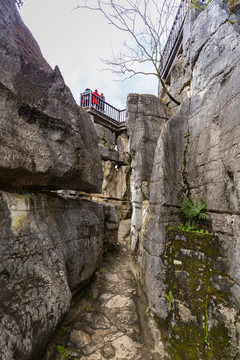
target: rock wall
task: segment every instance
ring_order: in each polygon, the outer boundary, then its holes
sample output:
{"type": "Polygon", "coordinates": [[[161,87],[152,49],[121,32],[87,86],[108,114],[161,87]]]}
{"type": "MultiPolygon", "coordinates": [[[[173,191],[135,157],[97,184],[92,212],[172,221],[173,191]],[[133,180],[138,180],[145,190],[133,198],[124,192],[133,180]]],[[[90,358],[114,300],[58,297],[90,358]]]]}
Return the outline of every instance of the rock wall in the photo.
{"type": "Polygon", "coordinates": [[[95,118],[95,127],[98,137],[98,145],[102,160],[103,175],[102,192],[100,196],[94,198],[94,200],[99,202],[104,205],[106,220],[105,224],[104,251],[112,249],[117,245],[118,239],[118,228],[120,219],[130,218],[131,216],[130,189],[130,176],[131,172],[130,163],[130,157],[128,151],[128,138],[126,129],[118,131],[98,123],[95,118]]]}
{"type": "Polygon", "coordinates": [[[102,187],[102,197],[122,201],[129,201],[129,190],[130,162],[130,158],[128,152],[128,138],[126,130],[119,131],[110,129],[106,126],[99,124],[96,121],[95,126],[98,137],[98,145],[102,160],[103,173],[104,177],[102,187]]]}
{"type": "MultiPolygon", "coordinates": [[[[217,309],[217,300],[211,297],[212,304],[208,308],[214,318],[219,310],[223,315],[222,320],[227,329],[226,338],[230,339],[230,344],[217,344],[220,348],[228,347],[230,358],[239,355],[239,345],[235,340],[239,335],[239,320],[238,315],[240,303],[239,274],[239,183],[240,166],[239,157],[239,134],[240,124],[239,120],[240,100],[239,84],[240,72],[240,36],[238,23],[225,2],[214,0],[204,11],[199,14],[193,25],[190,36],[184,45],[184,53],[174,67],[171,76],[171,90],[177,98],[182,100],[180,107],[175,109],[175,114],[166,122],[162,124],[159,138],[149,158],[155,159],[151,168],[148,215],[143,217],[141,211],[143,204],[140,196],[140,211],[132,220],[132,228],[138,222],[137,231],[133,230],[133,242],[136,255],[136,262],[143,285],[148,297],[150,309],[165,323],[169,318],[167,295],[169,290],[166,265],[163,260],[166,244],[166,225],[174,226],[181,223],[179,208],[183,195],[190,194],[195,198],[202,197],[207,200],[207,208],[211,216],[213,233],[219,245],[218,255],[222,260],[222,266],[229,281],[230,295],[225,297],[221,310],[217,309]],[[229,321],[230,317],[236,326],[236,333],[232,331],[229,321]]],[[[219,290],[224,298],[224,279],[219,272],[218,284],[214,283],[213,278],[209,275],[213,287],[219,290]]],[[[208,352],[206,358],[218,359],[216,354],[208,352]]],[[[130,129],[130,144],[135,135],[135,129],[130,129]]],[[[137,168],[141,171],[142,163],[141,158],[137,163],[137,168]]],[[[134,168],[137,155],[132,154],[133,158],[132,163],[134,168]]],[[[179,319],[181,314],[178,310],[174,317],[179,319]]],[[[186,352],[189,359],[197,358],[186,352]]],[[[139,189],[145,184],[140,180],[139,189]]],[[[132,178],[132,187],[135,182],[132,178]]],[[[179,271],[183,270],[179,265],[179,271]]],[[[210,347],[215,345],[211,342],[210,347]]]]}
{"type": "MultiPolygon", "coordinates": [[[[95,202],[99,203],[104,206],[105,224],[105,230],[104,237],[103,252],[110,251],[116,247],[118,240],[118,229],[120,220],[130,218],[132,210],[130,200],[130,176],[131,172],[130,163],[130,156],[128,152],[128,137],[126,128],[124,126],[120,129],[116,126],[110,125],[107,121],[102,123],[102,119],[99,119],[97,114],[89,112],[96,131],[98,139],[98,149],[101,156],[102,162],[103,178],[101,194],[92,194],[80,193],[80,196],[86,199],[90,199],[95,202]]],[[[78,197],[79,193],[75,191],[70,191],[71,194],[78,197]]],[[[69,192],[62,192],[66,194],[69,192]]]]}
{"type": "Polygon", "coordinates": [[[231,359],[236,359],[239,353],[239,331],[238,308],[231,306],[231,287],[235,284],[226,271],[225,261],[220,252],[218,238],[210,234],[205,234],[189,232],[181,232],[169,228],[166,235],[166,245],[162,258],[166,271],[166,294],[168,315],[165,324],[165,330],[161,329],[161,338],[170,359],[231,359]]]}
{"type": "Polygon", "coordinates": [[[1,360],[38,358],[49,337],[70,307],[72,295],[80,289],[90,278],[101,262],[104,235],[115,220],[109,211],[104,210],[102,205],[78,198],[63,197],[48,190],[65,189],[101,193],[103,175],[100,155],[98,149],[97,135],[89,115],[79,108],[64,81],[58,68],[52,69],[42,56],[40,49],[29,31],[23,23],[16,8],[15,0],[2,0],[0,6],[0,225],[0,354],[1,360]]]}
{"type": "Polygon", "coordinates": [[[78,200],[64,199],[52,194],[27,193],[23,194],[5,192],[1,192],[0,198],[1,218],[0,277],[0,306],[1,310],[0,323],[1,359],[27,359],[31,356],[39,357],[48,339],[64,314],[69,310],[72,294],[87,282],[96,268],[100,265],[102,252],[104,229],[104,215],[102,206],[85,200],[78,200]]]}
{"type": "Polygon", "coordinates": [[[15,0],[2,0],[0,8],[0,47],[1,51],[0,62],[0,89],[1,93],[0,102],[1,119],[0,128],[1,137],[0,158],[0,183],[4,186],[29,186],[80,190],[90,192],[101,192],[102,172],[100,158],[97,148],[97,138],[90,118],[75,102],[70,90],[65,84],[58,67],[53,70],[44,59],[37,44],[29,31],[23,23],[16,8],[15,0]]]}
{"type": "Polygon", "coordinates": [[[127,123],[129,138],[129,151],[131,158],[131,178],[130,182],[131,190],[131,201],[133,209],[131,228],[132,237],[131,244],[131,248],[133,252],[142,247],[141,241],[139,239],[146,220],[149,216],[149,211],[150,179],[153,165],[154,155],[158,139],[164,123],[167,121],[170,116],[168,109],[162,106],[157,97],[151,95],[129,94],[127,101],[127,123]]]}

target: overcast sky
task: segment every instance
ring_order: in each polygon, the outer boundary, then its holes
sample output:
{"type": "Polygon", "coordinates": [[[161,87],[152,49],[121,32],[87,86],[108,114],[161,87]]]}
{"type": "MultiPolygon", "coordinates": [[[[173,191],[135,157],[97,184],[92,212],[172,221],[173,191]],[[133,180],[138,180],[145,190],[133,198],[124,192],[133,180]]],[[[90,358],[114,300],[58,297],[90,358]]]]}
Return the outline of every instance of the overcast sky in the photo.
{"type": "Polygon", "coordinates": [[[79,102],[79,94],[87,87],[104,93],[107,102],[120,109],[125,109],[127,93],[149,93],[157,95],[157,79],[154,77],[138,76],[124,82],[115,82],[112,72],[100,71],[105,67],[99,58],[108,58],[112,53],[112,49],[117,52],[124,40],[122,32],[107,24],[106,21],[101,14],[84,9],[73,10],[76,6],[78,0],[25,0],[24,4],[20,11],[21,16],[37,41],[45,58],[53,68],[58,65],[67,84],[71,90],[78,104],[79,102]]]}

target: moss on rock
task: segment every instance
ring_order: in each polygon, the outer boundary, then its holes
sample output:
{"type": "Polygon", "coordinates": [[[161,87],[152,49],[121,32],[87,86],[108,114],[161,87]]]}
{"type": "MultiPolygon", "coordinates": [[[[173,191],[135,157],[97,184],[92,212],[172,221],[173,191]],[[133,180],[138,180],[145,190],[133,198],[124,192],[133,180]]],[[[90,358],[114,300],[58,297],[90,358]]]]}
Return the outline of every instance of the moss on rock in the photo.
{"type": "Polygon", "coordinates": [[[168,288],[167,293],[172,292],[173,297],[167,323],[167,330],[165,333],[167,348],[172,360],[208,360],[231,359],[229,354],[231,353],[228,329],[223,319],[216,310],[219,305],[226,307],[231,307],[230,300],[230,288],[224,284],[232,283],[230,277],[215,264],[219,261],[220,255],[219,246],[213,235],[187,232],[180,232],[176,230],[170,229],[167,232],[167,237],[166,248],[162,258],[165,264],[168,288]]]}

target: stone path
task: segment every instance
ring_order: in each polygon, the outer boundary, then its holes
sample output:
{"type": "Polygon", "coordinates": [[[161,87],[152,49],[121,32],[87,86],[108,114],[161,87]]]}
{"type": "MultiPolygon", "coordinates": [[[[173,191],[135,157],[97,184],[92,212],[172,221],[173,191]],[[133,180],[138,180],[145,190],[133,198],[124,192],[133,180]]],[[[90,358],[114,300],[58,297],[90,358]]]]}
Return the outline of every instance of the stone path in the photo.
{"type": "MultiPolygon", "coordinates": [[[[150,350],[143,344],[142,334],[149,331],[141,331],[139,320],[137,313],[139,299],[137,294],[135,280],[130,268],[130,256],[127,249],[125,238],[130,226],[129,221],[122,221],[119,233],[119,244],[117,250],[113,253],[109,253],[104,257],[102,266],[96,274],[88,295],[88,296],[81,300],[85,307],[70,322],[66,321],[66,326],[61,327],[65,333],[60,340],[62,341],[58,346],[58,353],[54,359],[61,360],[67,358],[73,360],[100,360],[104,359],[129,360],[151,360],[156,359],[150,350]]],[[[147,343],[150,348],[152,340],[150,336],[147,343]]]]}

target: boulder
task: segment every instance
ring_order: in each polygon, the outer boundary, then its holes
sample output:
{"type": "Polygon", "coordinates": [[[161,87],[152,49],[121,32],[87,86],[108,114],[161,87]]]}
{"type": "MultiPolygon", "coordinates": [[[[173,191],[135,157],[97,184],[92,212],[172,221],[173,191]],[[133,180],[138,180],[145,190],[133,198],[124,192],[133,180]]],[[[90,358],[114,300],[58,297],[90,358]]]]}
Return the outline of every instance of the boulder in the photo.
{"type": "Polygon", "coordinates": [[[0,191],[1,235],[0,258],[0,340],[1,344],[0,357],[3,360],[15,359],[24,360],[40,354],[49,337],[63,316],[69,309],[72,295],[86,283],[100,264],[103,244],[104,228],[104,214],[102,205],[84,200],[62,198],[54,194],[24,193],[11,193],[0,191]]]}
{"type": "Polygon", "coordinates": [[[76,103],[69,89],[65,84],[62,76],[58,67],[53,70],[43,57],[36,42],[27,28],[22,21],[15,4],[15,0],[2,0],[0,8],[0,110],[1,115],[0,124],[0,186],[54,188],[82,190],[88,192],[101,192],[102,173],[100,156],[98,152],[96,132],[90,118],[76,103]]]}

